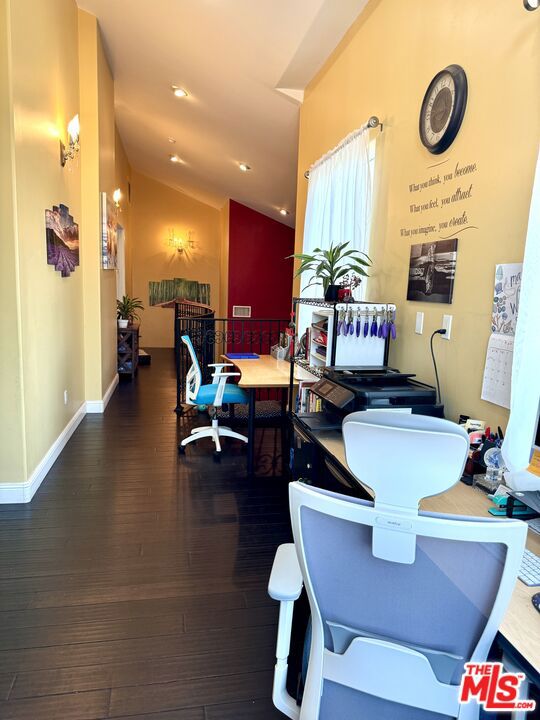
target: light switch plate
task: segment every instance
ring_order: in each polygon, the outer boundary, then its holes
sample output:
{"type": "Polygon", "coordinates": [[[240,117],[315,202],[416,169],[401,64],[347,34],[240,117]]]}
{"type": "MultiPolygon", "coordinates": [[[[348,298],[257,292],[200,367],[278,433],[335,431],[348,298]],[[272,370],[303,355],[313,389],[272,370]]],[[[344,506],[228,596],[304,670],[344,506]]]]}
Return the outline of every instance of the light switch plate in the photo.
{"type": "Polygon", "coordinates": [[[424,317],[424,313],[422,312],[417,312],[416,315],[416,320],[415,331],[416,333],[421,335],[423,332],[424,317]]]}
{"type": "Polygon", "coordinates": [[[443,315],[442,329],[443,327],[446,331],[446,334],[442,335],[442,339],[449,340],[451,339],[451,335],[452,323],[453,315],[443,315]]]}

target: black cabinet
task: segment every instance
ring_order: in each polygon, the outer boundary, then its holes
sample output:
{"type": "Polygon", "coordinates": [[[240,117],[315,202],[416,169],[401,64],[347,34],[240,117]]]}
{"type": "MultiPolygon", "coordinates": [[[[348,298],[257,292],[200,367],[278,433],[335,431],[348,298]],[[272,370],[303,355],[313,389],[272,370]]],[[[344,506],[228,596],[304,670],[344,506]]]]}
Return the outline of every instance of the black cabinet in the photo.
{"type": "Polygon", "coordinates": [[[138,364],[139,340],[139,327],[135,325],[131,325],[126,328],[118,328],[117,335],[117,367],[119,375],[128,375],[133,379],[136,373],[138,364]]]}

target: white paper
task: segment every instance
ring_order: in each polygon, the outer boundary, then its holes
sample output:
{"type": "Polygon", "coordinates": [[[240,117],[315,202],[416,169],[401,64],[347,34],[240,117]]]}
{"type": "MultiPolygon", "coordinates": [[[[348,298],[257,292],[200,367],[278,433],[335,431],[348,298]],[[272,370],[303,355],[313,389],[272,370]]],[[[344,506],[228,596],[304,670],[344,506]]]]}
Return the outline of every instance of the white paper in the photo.
{"type": "Polygon", "coordinates": [[[523,263],[515,263],[511,264],[500,264],[496,266],[492,318],[492,332],[508,335],[515,335],[521,289],[521,283],[523,263]]]}
{"type": "Polygon", "coordinates": [[[490,337],[487,350],[481,397],[482,399],[510,409],[512,363],[513,359],[514,336],[497,333],[493,333],[490,337]]]}

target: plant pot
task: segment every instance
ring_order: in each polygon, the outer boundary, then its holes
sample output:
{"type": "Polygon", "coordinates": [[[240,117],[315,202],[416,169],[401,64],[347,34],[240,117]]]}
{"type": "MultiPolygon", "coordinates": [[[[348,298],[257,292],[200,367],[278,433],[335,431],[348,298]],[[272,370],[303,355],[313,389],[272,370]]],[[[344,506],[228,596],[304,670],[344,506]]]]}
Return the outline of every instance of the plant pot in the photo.
{"type": "Polygon", "coordinates": [[[325,301],[332,302],[338,301],[339,296],[339,292],[342,286],[338,285],[334,285],[330,284],[326,289],[324,297],[325,301]]]}
{"type": "Polygon", "coordinates": [[[118,326],[120,329],[124,329],[128,327],[129,320],[127,319],[119,318],[118,321],[118,326]]]}

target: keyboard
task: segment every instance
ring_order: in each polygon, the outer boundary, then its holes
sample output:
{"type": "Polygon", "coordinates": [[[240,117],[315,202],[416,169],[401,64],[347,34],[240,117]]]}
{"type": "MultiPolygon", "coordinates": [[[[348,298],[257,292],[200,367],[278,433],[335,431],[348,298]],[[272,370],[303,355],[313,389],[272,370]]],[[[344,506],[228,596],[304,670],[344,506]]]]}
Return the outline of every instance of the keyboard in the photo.
{"type": "Polygon", "coordinates": [[[525,549],[520,569],[518,575],[519,579],[527,586],[540,586],[540,557],[528,549],[525,549]]]}

